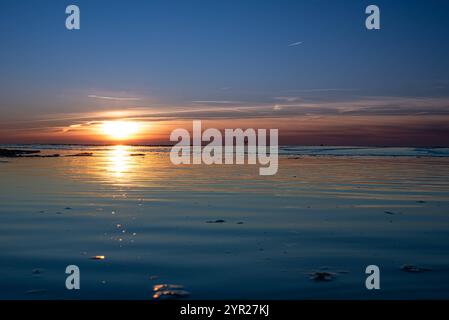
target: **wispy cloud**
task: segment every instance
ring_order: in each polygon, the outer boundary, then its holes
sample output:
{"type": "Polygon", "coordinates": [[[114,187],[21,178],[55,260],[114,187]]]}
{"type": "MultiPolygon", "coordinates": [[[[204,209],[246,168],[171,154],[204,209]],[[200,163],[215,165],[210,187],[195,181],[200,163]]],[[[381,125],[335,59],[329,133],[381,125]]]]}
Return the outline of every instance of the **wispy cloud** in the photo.
{"type": "Polygon", "coordinates": [[[287,92],[306,93],[311,93],[330,92],[343,92],[358,91],[358,89],[352,88],[314,88],[312,89],[306,89],[288,90],[287,92]]]}
{"type": "Polygon", "coordinates": [[[92,95],[88,95],[88,98],[104,100],[121,101],[139,101],[143,100],[141,98],[133,97],[122,97],[106,96],[92,95]]]}
{"type": "Polygon", "coordinates": [[[284,137],[291,136],[294,142],[321,143],[322,138],[327,143],[363,143],[369,140],[358,140],[362,130],[365,137],[373,137],[372,143],[379,143],[378,137],[382,136],[386,144],[400,141],[411,144],[421,139],[422,143],[447,144],[443,138],[449,133],[449,97],[434,98],[412,97],[365,97],[350,97],[344,101],[323,101],[305,100],[288,102],[288,98],[277,103],[269,102],[251,105],[203,105],[193,106],[179,105],[126,108],[119,111],[115,110],[43,115],[25,122],[14,122],[1,123],[0,136],[13,131],[15,137],[21,135],[29,137],[30,141],[35,141],[35,136],[41,134],[63,141],[69,137],[85,134],[106,120],[123,119],[154,124],[159,123],[158,128],[166,128],[161,123],[166,122],[168,127],[175,122],[197,119],[244,125],[257,123],[282,125],[284,137]],[[395,141],[386,139],[389,134],[397,138],[395,141]]]}
{"type": "MultiPolygon", "coordinates": [[[[194,119],[246,119],[267,118],[271,117],[278,118],[286,117],[287,118],[315,116],[337,116],[341,117],[350,116],[389,116],[393,117],[410,116],[449,116],[449,97],[445,98],[388,97],[360,97],[356,99],[350,99],[343,101],[291,101],[285,100],[278,103],[264,103],[249,105],[234,105],[224,104],[220,106],[203,105],[195,107],[189,106],[173,106],[143,107],[104,111],[74,113],[48,114],[25,122],[40,123],[55,123],[65,126],[93,121],[120,119],[155,121],[164,121],[194,119]]],[[[16,123],[9,122],[1,125],[9,126],[18,125],[16,123]]]]}
{"type": "Polygon", "coordinates": [[[221,105],[175,106],[155,106],[128,108],[120,110],[99,111],[40,115],[38,118],[17,122],[0,122],[2,130],[12,130],[17,133],[22,130],[40,132],[39,128],[49,132],[77,132],[106,120],[123,119],[152,123],[156,123],[197,119],[208,120],[226,120],[235,121],[273,119],[277,121],[297,121],[305,123],[319,119],[323,124],[327,121],[334,121],[343,125],[348,121],[358,118],[387,121],[406,123],[421,123],[431,119],[449,123],[449,97],[433,98],[405,97],[378,97],[361,97],[348,99],[344,101],[309,101],[303,100],[290,102],[286,99],[277,103],[269,102],[250,105],[235,105],[225,104],[221,105]]]}
{"type": "Polygon", "coordinates": [[[289,102],[293,102],[301,100],[303,100],[299,97],[295,97],[284,96],[280,97],[275,97],[274,99],[276,100],[289,102]]]}
{"type": "Polygon", "coordinates": [[[219,100],[199,100],[197,101],[192,101],[193,103],[200,104],[236,104],[240,103],[239,101],[235,101],[219,100]]]}

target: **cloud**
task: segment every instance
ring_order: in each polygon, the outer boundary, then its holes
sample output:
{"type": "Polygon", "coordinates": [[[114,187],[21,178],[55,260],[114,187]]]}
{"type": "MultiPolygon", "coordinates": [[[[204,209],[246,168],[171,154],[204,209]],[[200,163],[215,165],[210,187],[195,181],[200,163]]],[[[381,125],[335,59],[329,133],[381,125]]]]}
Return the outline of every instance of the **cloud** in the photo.
{"type": "Polygon", "coordinates": [[[273,99],[277,100],[289,102],[293,102],[297,101],[302,100],[301,98],[297,97],[289,97],[285,96],[287,97],[276,97],[273,99]]]}
{"type": "Polygon", "coordinates": [[[288,90],[287,92],[306,93],[311,93],[330,92],[343,92],[358,91],[358,89],[350,88],[317,88],[313,89],[304,89],[292,90],[288,90]]]}
{"type": "Polygon", "coordinates": [[[162,125],[155,125],[161,132],[175,123],[197,119],[235,126],[269,127],[276,126],[281,129],[284,143],[313,144],[354,144],[358,145],[371,144],[394,145],[398,144],[409,145],[449,145],[449,97],[434,98],[428,97],[351,97],[343,101],[327,100],[328,101],[305,100],[289,102],[284,100],[277,103],[269,102],[250,105],[232,105],[226,104],[213,106],[203,105],[194,106],[184,105],[167,105],[127,108],[116,110],[42,115],[38,118],[18,121],[0,122],[0,136],[3,141],[12,140],[24,137],[35,143],[40,135],[43,142],[54,141],[68,142],[72,137],[83,136],[85,142],[91,129],[106,120],[121,119],[162,125]]]}
{"type": "Polygon", "coordinates": [[[308,102],[277,104],[273,109],[280,116],[301,116],[308,115],[331,116],[392,116],[412,116],[435,115],[449,115],[449,98],[424,98],[402,97],[364,97],[359,99],[333,102],[335,101],[308,102]]]}
{"type": "Polygon", "coordinates": [[[138,101],[142,100],[141,98],[133,97],[122,97],[104,96],[92,95],[88,95],[88,98],[90,98],[104,100],[121,101],[138,101]]]}
{"type": "Polygon", "coordinates": [[[198,101],[192,101],[193,103],[200,104],[235,104],[240,103],[239,101],[235,101],[217,100],[200,100],[198,101]]]}
{"type": "Polygon", "coordinates": [[[213,106],[204,105],[192,106],[183,105],[179,106],[155,106],[128,108],[117,110],[73,113],[49,114],[25,121],[9,121],[1,124],[3,129],[12,129],[16,131],[20,128],[54,128],[64,132],[76,131],[84,127],[106,120],[123,119],[134,121],[155,122],[179,121],[196,119],[209,120],[234,120],[238,121],[263,119],[297,121],[310,121],[314,119],[323,119],[319,121],[327,121],[324,119],[337,119],[343,125],[346,121],[360,117],[368,119],[379,119],[403,121],[414,121],[419,122],[431,118],[440,119],[446,121],[449,117],[449,98],[389,97],[359,97],[340,101],[289,101],[285,100],[277,103],[268,102],[250,105],[233,105],[225,104],[213,106]]]}
{"type": "Polygon", "coordinates": [[[288,45],[290,47],[297,46],[303,44],[303,42],[301,41],[297,42],[294,42],[288,45]]]}
{"type": "Polygon", "coordinates": [[[273,104],[269,103],[249,105],[232,105],[193,107],[173,107],[168,110],[164,108],[156,109],[143,108],[137,109],[131,109],[127,111],[129,119],[155,121],[181,120],[194,119],[241,119],[274,118],[293,118],[298,117],[302,118],[315,117],[337,116],[342,118],[356,116],[365,116],[369,117],[384,116],[394,117],[417,116],[449,116],[449,98],[418,98],[396,97],[365,97],[358,99],[334,102],[335,101],[323,101],[317,102],[297,101],[273,104]]]}

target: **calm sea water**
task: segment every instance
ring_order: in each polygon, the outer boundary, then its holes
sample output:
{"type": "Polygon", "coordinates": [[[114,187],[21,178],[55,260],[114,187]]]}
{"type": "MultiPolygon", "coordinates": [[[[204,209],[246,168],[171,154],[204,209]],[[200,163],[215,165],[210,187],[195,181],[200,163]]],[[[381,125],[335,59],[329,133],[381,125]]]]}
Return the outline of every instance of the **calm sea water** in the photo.
{"type": "Polygon", "coordinates": [[[362,148],[282,147],[278,175],[271,177],[258,176],[258,166],[172,166],[165,147],[137,147],[25,146],[29,149],[40,149],[45,154],[61,153],[60,158],[0,158],[0,299],[152,299],[154,285],[162,283],[182,285],[193,299],[361,299],[449,298],[449,148],[362,148]],[[374,292],[365,289],[365,267],[373,263],[381,268],[381,290],[374,292]],[[73,264],[79,266],[81,273],[81,291],[65,290],[65,267],[73,264]],[[325,271],[333,274],[333,281],[323,282],[310,279],[310,273],[325,271]],[[432,270],[419,273],[403,272],[400,267],[409,264],[432,270]],[[93,152],[93,157],[63,157],[77,152],[93,152]],[[95,255],[105,255],[105,260],[91,260],[95,255]],[[224,223],[207,223],[222,219],[224,223]]]}

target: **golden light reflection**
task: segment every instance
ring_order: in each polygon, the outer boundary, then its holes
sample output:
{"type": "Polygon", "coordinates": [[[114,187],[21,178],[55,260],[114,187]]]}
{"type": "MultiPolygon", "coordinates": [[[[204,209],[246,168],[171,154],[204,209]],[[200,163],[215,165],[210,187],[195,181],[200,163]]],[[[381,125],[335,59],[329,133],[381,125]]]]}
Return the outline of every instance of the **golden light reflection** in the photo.
{"type": "Polygon", "coordinates": [[[118,145],[113,147],[110,151],[108,155],[108,171],[112,173],[117,177],[122,177],[125,172],[129,171],[131,164],[131,157],[129,151],[129,147],[121,145],[118,145]]]}

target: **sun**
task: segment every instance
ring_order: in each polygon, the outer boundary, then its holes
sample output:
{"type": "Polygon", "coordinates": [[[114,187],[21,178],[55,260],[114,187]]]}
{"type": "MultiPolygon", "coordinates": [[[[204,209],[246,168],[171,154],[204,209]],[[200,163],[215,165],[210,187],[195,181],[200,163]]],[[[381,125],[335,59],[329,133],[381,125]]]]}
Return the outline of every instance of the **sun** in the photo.
{"type": "Polygon", "coordinates": [[[112,139],[117,140],[125,140],[133,138],[140,130],[140,125],[138,122],[130,121],[106,121],[102,123],[101,130],[103,133],[112,139]]]}

